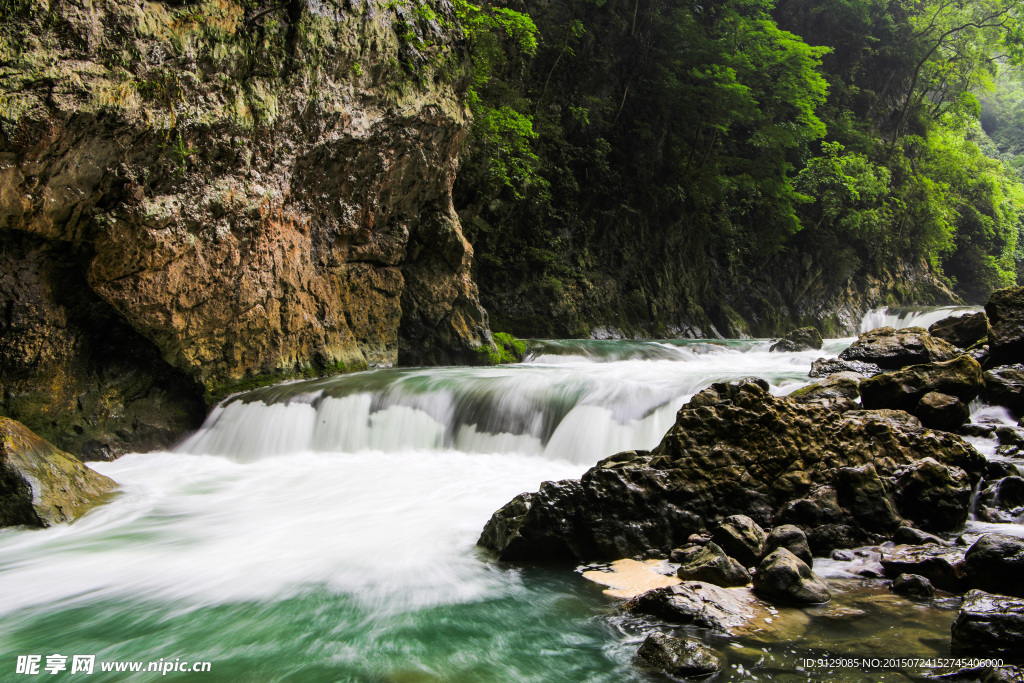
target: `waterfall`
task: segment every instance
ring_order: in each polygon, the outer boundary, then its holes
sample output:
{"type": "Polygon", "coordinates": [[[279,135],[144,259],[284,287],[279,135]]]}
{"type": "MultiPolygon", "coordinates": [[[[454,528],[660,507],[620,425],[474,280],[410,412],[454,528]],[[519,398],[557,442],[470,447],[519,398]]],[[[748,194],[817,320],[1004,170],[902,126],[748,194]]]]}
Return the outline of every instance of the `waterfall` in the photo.
{"type": "Polygon", "coordinates": [[[948,306],[944,307],[883,307],[870,310],[864,316],[861,322],[860,329],[861,333],[880,327],[892,327],[898,329],[917,326],[926,328],[938,321],[951,316],[960,316],[982,311],[983,307],[971,306],[948,306]]]}

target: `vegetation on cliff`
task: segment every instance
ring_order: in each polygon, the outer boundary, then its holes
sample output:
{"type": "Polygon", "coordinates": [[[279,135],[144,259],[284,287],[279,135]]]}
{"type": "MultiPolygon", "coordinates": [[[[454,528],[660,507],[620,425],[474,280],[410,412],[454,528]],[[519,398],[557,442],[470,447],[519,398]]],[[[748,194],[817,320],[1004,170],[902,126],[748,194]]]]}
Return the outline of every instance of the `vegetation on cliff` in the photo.
{"type": "Polygon", "coordinates": [[[863,308],[889,303],[933,303],[959,295],[975,303],[1016,280],[1024,187],[1014,168],[1012,124],[1021,91],[1009,68],[1021,56],[1018,6],[1005,0],[964,3],[863,0],[730,0],[709,6],[671,0],[570,0],[512,8],[527,11],[538,28],[539,46],[524,68],[498,69],[483,101],[515,111],[531,127],[522,134],[517,177],[495,175],[494,146],[470,144],[456,186],[456,200],[476,256],[483,301],[497,325],[521,335],[587,335],[595,325],[615,325],[630,334],[713,335],[773,334],[799,324],[816,323],[825,333],[847,332],[863,308]],[[1001,106],[988,120],[1004,158],[979,126],[979,96],[1001,106]]]}

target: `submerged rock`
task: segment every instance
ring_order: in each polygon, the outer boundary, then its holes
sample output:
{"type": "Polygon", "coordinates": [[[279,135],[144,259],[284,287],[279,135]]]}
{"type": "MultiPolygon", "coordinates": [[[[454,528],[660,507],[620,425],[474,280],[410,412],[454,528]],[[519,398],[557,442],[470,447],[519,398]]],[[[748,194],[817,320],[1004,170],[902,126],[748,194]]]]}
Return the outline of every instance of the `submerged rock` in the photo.
{"type": "Polygon", "coordinates": [[[796,352],[810,350],[817,350],[822,348],[823,342],[821,335],[815,328],[808,326],[793,331],[788,334],[770,347],[770,352],[796,352]]]}
{"type": "Polygon", "coordinates": [[[902,573],[893,582],[891,587],[893,592],[903,596],[919,598],[928,598],[934,596],[935,592],[934,587],[926,577],[916,574],[902,573]]]}
{"type": "Polygon", "coordinates": [[[751,578],[749,573],[740,562],[728,555],[713,541],[703,546],[691,546],[673,551],[673,560],[680,563],[677,573],[678,578],[684,581],[701,581],[725,587],[743,586],[748,584],[751,578]]]}
{"type": "Polygon", "coordinates": [[[753,584],[756,591],[766,597],[793,604],[821,604],[831,600],[831,594],[825,582],[812,571],[809,566],[786,548],[777,548],[765,557],[759,565],[753,577],[753,584]]]}
{"type": "Polygon", "coordinates": [[[73,456],[58,449],[14,420],[0,417],[0,527],[13,525],[44,526],[72,521],[103,501],[117,486],[114,481],[93,471],[73,456]]]}
{"type": "Polygon", "coordinates": [[[666,674],[673,677],[705,676],[721,670],[721,663],[715,653],[694,638],[677,638],[657,631],[647,637],[636,653],[636,663],[641,668],[666,674]]]}
{"type": "Polygon", "coordinates": [[[956,620],[952,627],[951,649],[954,655],[977,656],[999,656],[1017,659],[1024,650],[1024,599],[990,594],[980,590],[971,590],[965,597],[956,620]]]}
{"type": "Polygon", "coordinates": [[[964,568],[969,586],[981,590],[1024,598],[1024,538],[1000,534],[988,534],[978,539],[967,551],[964,562],[964,568]]]}
{"type": "MultiPolygon", "coordinates": [[[[678,412],[675,424],[653,452],[630,452],[605,459],[576,480],[543,484],[537,493],[523,493],[492,516],[479,541],[507,560],[585,560],[630,557],[653,548],[666,555],[693,534],[712,529],[731,515],[744,514],[762,526],[772,526],[775,520],[804,527],[814,552],[811,525],[794,514],[800,503],[840,483],[840,470],[872,464],[878,477],[892,478],[898,469],[925,457],[960,468],[977,479],[984,468],[984,457],[955,435],[925,430],[917,419],[901,411],[837,411],[770,395],[761,382],[744,380],[730,384],[716,384],[701,392],[678,412]]],[[[828,496],[822,493],[819,523],[849,527],[855,536],[869,535],[841,497],[830,510],[828,496]]],[[[859,546],[863,538],[849,538],[859,546]]],[[[931,517],[921,520],[926,529],[931,517]]]]}
{"type": "Polygon", "coordinates": [[[957,348],[945,341],[933,337],[922,327],[910,327],[896,330],[890,327],[881,327],[861,334],[856,342],[839,355],[840,360],[874,363],[883,369],[894,370],[913,365],[946,361],[953,359],[961,353],[957,348]]]}
{"type": "Polygon", "coordinates": [[[819,358],[813,362],[809,374],[811,378],[825,377],[840,373],[850,372],[860,376],[871,377],[879,374],[883,371],[877,364],[858,361],[851,361],[834,358],[819,358]]]}
{"type": "Polygon", "coordinates": [[[988,319],[983,311],[959,316],[950,316],[934,323],[928,328],[928,332],[934,337],[945,341],[962,349],[966,349],[986,338],[988,331],[988,319]]]}
{"type": "Polygon", "coordinates": [[[1024,287],[1002,289],[993,293],[984,308],[989,322],[988,333],[989,356],[994,365],[1004,365],[1024,362],[1024,287]]]}

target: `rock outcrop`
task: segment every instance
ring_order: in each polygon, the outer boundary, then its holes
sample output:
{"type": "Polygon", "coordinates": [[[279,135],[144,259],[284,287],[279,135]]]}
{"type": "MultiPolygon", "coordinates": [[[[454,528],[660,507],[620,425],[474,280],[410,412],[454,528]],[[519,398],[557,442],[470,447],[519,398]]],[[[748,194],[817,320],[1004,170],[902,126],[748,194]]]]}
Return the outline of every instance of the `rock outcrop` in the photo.
{"type": "Polygon", "coordinates": [[[91,470],[73,456],[58,449],[14,420],[0,417],[0,527],[20,525],[42,527],[72,521],[106,499],[118,487],[112,480],[91,470]]]}
{"type": "Polygon", "coordinates": [[[1016,659],[1024,649],[1024,599],[989,594],[979,590],[972,590],[965,597],[957,618],[952,627],[952,654],[976,657],[997,656],[1016,659]]]}
{"type": "Polygon", "coordinates": [[[959,348],[966,349],[985,339],[987,335],[988,321],[984,312],[969,314],[945,318],[929,326],[928,331],[933,337],[943,340],[959,348]]]}
{"type": "Polygon", "coordinates": [[[813,327],[803,327],[791,332],[770,347],[770,351],[775,352],[795,352],[821,349],[823,344],[822,338],[819,332],[813,327]]]}
{"type": "Polygon", "coordinates": [[[22,420],[63,447],[97,458],[168,443],[200,418],[208,402],[233,391],[283,379],[396,363],[480,363],[493,345],[470,273],[471,251],[450,200],[458,149],[468,129],[462,102],[469,69],[450,3],[425,4],[434,20],[376,0],[344,9],[334,3],[242,3],[235,0],[135,3],[119,0],[88,6],[59,0],[37,13],[31,3],[10,3],[0,26],[0,60],[8,66],[0,122],[0,303],[6,311],[0,345],[0,376],[4,389],[0,411],[22,420]]]}
{"type": "Polygon", "coordinates": [[[914,327],[899,329],[888,327],[881,327],[859,335],[858,340],[839,355],[839,360],[873,363],[885,370],[895,370],[911,365],[940,362],[950,360],[960,355],[960,351],[949,343],[931,336],[924,328],[914,327]]]}
{"type": "Polygon", "coordinates": [[[981,393],[984,386],[981,365],[973,358],[965,354],[948,361],[909,366],[895,372],[881,374],[860,382],[861,399],[865,408],[873,409],[884,408],[902,410],[913,413],[919,417],[925,425],[934,428],[952,429],[957,427],[965,421],[968,415],[968,404],[981,393]]]}
{"type": "Polygon", "coordinates": [[[926,528],[932,518],[920,515],[915,507],[903,510],[893,498],[896,473],[924,457],[965,472],[970,480],[977,480],[984,468],[984,457],[955,435],[925,430],[917,419],[901,411],[839,411],[771,396],[762,380],[745,380],[729,384],[716,384],[695,395],[678,413],[675,425],[652,452],[633,451],[606,458],[578,479],[544,483],[537,493],[523,493],[493,515],[479,541],[506,560],[571,560],[628,557],[654,549],[666,556],[694,533],[709,531],[731,515],[744,514],[765,528],[788,522],[803,528],[815,553],[829,547],[852,546],[894,530],[901,520],[896,516],[877,529],[865,529],[856,516],[858,496],[849,496],[843,485],[841,469],[870,466],[879,482],[876,498],[882,497],[903,516],[926,528]],[[829,538],[814,538],[825,531],[829,538]]]}
{"type": "Polygon", "coordinates": [[[985,311],[988,321],[988,341],[990,358],[995,365],[1006,365],[1024,362],[1024,287],[999,290],[993,293],[985,306],[985,311]]]}

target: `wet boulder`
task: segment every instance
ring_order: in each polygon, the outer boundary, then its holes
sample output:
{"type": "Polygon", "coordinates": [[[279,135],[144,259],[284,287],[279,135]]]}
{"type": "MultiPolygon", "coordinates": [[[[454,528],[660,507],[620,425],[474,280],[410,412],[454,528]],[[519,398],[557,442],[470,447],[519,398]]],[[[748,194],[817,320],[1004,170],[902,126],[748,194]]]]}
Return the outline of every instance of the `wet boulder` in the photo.
{"type": "Polygon", "coordinates": [[[970,411],[968,403],[954,396],[933,391],[923,395],[912,413],[928,428],[949,431],[955,431],[970,419],[970,411]]]}
{"type": "Polygon", "coordinates": [[[775,527],[767,536],[762,555],[766,556],[778,548],[786,548],[809,566],[813,567],[813,559],[806,535],[798,526],[786,524],[775,527]]]}
{"type": "Polygon", "coordinates": [[[929,334],[936,338],[941,339],[961,349],[966,349],[985,339],[988,332],[988,320],[984,312],[975,312],[977,313],[947,317],[931,325],[928,329],[929,334]]]}
{"type": "MultiPolygon", "coordinates": [[[[917,419],[901,411],[839,411],[771,395],[758,381],[744,380],[732,383],[718,383],[701,392],[678,411],[675,423],[654,451],[630,452],[606,458],[577,480],[545,483],[537,493],[523,495],[491,516],[479,543],[496,551],[501,559],[583,561],[632,557],[652,549],[666,556],[692,535],[714,530],[732,515],[745,515],[762,527],[773,526],[792,501],[808,499],[819,490],[835,488],[840,470],[872,464],[879,479],[890,480],[897,470],[925,457],[959,467],[976,477],[983,471],[985,460],[974,448],[953,434],[925,430],[917,419]]],[[[854,510],[841,506],[833,523],[860,532],[854,510]]]]}
{"type": "Polygon", "coordinates": [[[1024,599],[990,594],[980,590],[971,590],[964,598],[960,611],[952,627],[951,649],[953,654],[976,657],[993,656],[1017,659],[1024,650],[1024,599]]]}
{"type": "Polygon", "coordinates": [[[745,515],[734,515],[725,519],[712,533],[711,540],[719,546],[724,552],[738,561],[745,567],[752,567],[756,565],[761,556],[766,537],[765,531],[752,519],[745,515]]]}
{"type": "Polygon", "coordinates": [[[714,541],[702,546],[688,546],[672,552],[672,560],[681,564],[676,573],[679,579],[686,581],[701,581],[724,587],[743,586],[750,582],[750,574],[738,561],[727,555],[714,541]]]}
{"type": "Polygon", "coordinates": [[[674,637],[656,631],[648,636],[637,651],[635,658],[637,666],[648,671],[660,673],[675,678],[684,678],[710,675],[721,670],[721,663],[715,653],[696,639],[674,637]]]}
{"type": "Polygon", "coordinates": [[[1000,366],[984,372],[983,376],[985,385],[983,397],[988,403],[1006,407],[1017,416],[1024,415],[1024,365],[1020,364],[1000,366]]]}
{"type": "Polygon", "coordinates": [[[988,333],[989,357],[994,365],[1005,365],[1024,362],[1024,286],[995,291],[984,308],[989,322],[988,333]]]}
{"type": "Polygon", "coordinates": [[[928,598],[934,596],[935,592],[935,588],[927,578],[916,574],[902,573],[893,582],[891,588],[894,593],[907,597],[920,598],[928,598]]]}
{"type": "Polygon", "coordinates": [[[655,617],[671,624],[688,625],[734,634],[741,633],[750,628],[752,623],[762,622],[773,615],[748,589],[724,588],[702,582],[692,581],[648,591],[627,601],[622,608],[629,613],[655,617]]]}
{"type": "Polygon", "coordinates": [[[913,365],[948,361],[960,355],[960,350],[947,342],[933,337],[922,327],[910,327],[896,330],[890,327],[882,327],[861,334],[857,341],[839,355],[840,360],[874,363],[884,370],[894,370],[913,365]]]}
{"type": "Polygon", "coordinates": [[[934,546],[909,546],[901,545],[882,550],[880,562],[886,576],[893,579],[905,573],[923,576],[939,589],[951,592],[961,592],[968,587],[965,569],[965,548],[953,546],[944,547],[934,546]]]}
{"type": "Polygon", "coordinates": [[[912,545],[930,545],[945,546],[952,544],[937,536],[909,526],[902,526],[892,535],[892,541],[897,544],[912,545]]]}
{"type": "Polygon", "coordinates": [[[808,326],[793,331],[788,334],[770,347],[770,352],[795,352],[811,350],[817,350],[822,348],[823,342],[819,332],[815,328],[808,326]]]}
{"type": "Polygon", "coordinates": [[[841,372],[832,375],[821,381],[808,385],[789,394],[790,399],[804,403],[816,403],[825,407],[833,407],[840,410],[852,410],[858,407],[857,400],[859,396],[859,384],[860,376],[852,372],[841,372]]]}
{"type": "Polygon", "coordinates": [[[826,377],[835,374],[849,372],[859,376],[870,377],[880,374],[882,370],[877,364],[858,361],[849,361],[836,358],[819,358],[813,362],[809,375],[812,378],[826,377]]]}
{"type": "Polygon", "coordinates": [[[971,480],[965,471],[955,466],[945,465],[932,458],[924,458],[911,464],[896,475],[896,501],[901,514],[926,530],[936,532],[956,529],[965,523],[969,514],[972,490],[971,480]]]}
{"type": "Polygon", "coordinates": [[[0,417],[0,527],[19,525],[45,527],[74,520],[95,506],[104,502],[117,487],[114,481],[95,472],[73,456],[58,449],[15,420],[0,417]]]}
{"type": "Polygon", "coordinates": [[[825,603],[831,600],[831,594],[825,582],[813,572],[809,566],[786,548],[777,548],[765,557],[758,566],[753,578],[754,591],[765,597],[787,603],[800,605],[825,603]]]}
{"type": "Polygon", "coordinates": [[[964,564],[967,580],[970,586],[989,592],[1015,596],[1024,599],[1024,538],[1020,538],[1001,534],[987,534],[976,541],[966,553],[964,564]]]}
{"type": "Polygon", "coordinates": [[[861,527],[871,531],[887,535],[896,530],[903,522],[885,486],[879,478],[873,465],[869,464],[858,467],[841,468],[836,472],[835,482],[840,504],[851,513],[861,527]]]}
{"type": "Polygon", "coordinates": [[[866,409],[895,409],[914,413],[922,397],[932,391],[958,398],[965,406],[978,396],[984,386],[981,367],[972,357],[961,355],[949,361],[910,366],[898,371],[863,380],[860,384],[862,403],[866,409]]]}
{"type": "Polygon", "coordinates": [[[979,497],[978,504],[978,518],[986,521],[1000,523],[1008,523],[1019,522],[1024,515],[1024,479],[1019,476],[1006,476],[987,484],[979,497]]]}

